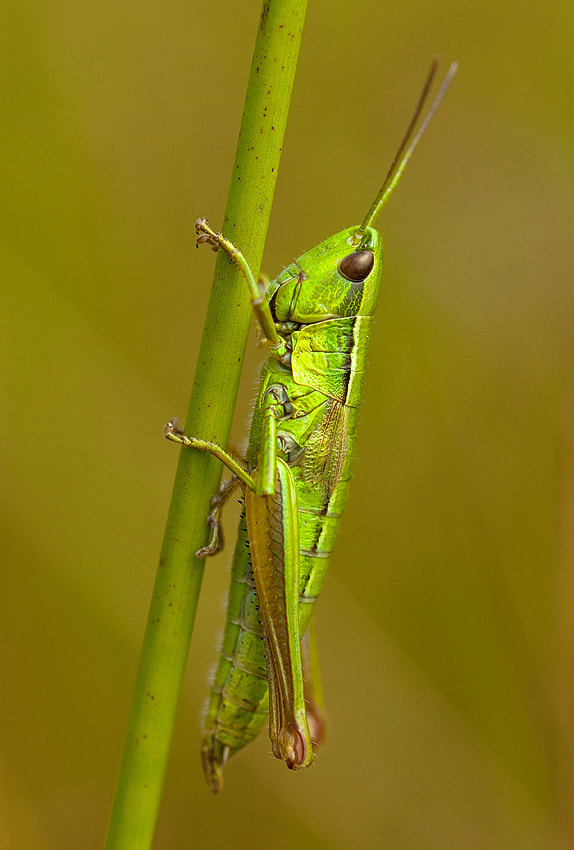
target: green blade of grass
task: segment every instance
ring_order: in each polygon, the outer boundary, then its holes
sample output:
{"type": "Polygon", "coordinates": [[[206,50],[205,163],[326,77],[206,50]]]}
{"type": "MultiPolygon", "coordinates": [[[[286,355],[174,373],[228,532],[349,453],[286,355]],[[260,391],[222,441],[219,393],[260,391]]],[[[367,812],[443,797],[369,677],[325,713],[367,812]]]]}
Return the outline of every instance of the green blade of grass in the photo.
{"type": "MultiPolygon", "coordinates": [[[[183,448],[181,452],[140,661],[125,746],[105,845],[107,850],[147,850],[152,844],[175,716],[203,573],[203,564],[193,554],[207,539],[205,520],[221,474],[220,463],[204,454],[183,448]]],[[[263,2],[223,228],[224,233],[241,248],[256,275],[261,263],[306,10],[306,0],[268,0],[263,2]]],[[[251,314],[246,281],[225,255],[218,255],[212,289],[185,429],[186,433],[227,445],[251,314]]]]}

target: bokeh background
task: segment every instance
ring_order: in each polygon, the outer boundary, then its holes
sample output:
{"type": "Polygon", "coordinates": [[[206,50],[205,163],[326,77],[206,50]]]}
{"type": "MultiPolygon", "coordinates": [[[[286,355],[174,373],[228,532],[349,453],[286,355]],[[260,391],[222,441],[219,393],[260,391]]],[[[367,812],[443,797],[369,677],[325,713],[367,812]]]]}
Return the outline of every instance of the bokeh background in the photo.
{"type": "MultiPolygon", "coordinates": [[[[362,218],[399,143],[434,52],[461,63],[457,80],[380,223],[387,245],[386,280],[372,345],[351,499],[317,617],[330,722],[328,739],[313,769],[293,775],[272,759],[266,735],[228,766],[224,794],[216,800],[204,787],[198,759],[199,720],[222,623],[229,554],[212,561],[206,573],[156,839],[157,848],[335,848],[561,850],[574,847],[574,488],[573,87],[574,5],[564,2],[315,2],[311,0],[264,265],[270,275],[326,236],[362,218]]],[[[0,847],[21,850],[96,848],[103,842],[178,451],[160,437],[163,421],[186,410],[213,265],[212,252],[194,250],[193,222],[200,214],[221,222],[261,2],[78,2],[17,0],[2,9],[1,252],[1,616],[0,847]]],[[[233,440],[243,440],[260,351],[252,334],[233,440]]]]}

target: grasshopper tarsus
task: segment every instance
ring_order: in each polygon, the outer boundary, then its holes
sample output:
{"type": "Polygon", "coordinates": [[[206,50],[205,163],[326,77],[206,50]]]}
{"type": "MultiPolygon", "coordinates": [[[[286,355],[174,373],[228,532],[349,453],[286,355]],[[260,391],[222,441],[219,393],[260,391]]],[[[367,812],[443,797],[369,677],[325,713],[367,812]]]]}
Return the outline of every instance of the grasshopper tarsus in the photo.
{"type": "Polygon", "coordinates": [[[166,439],[172,440],[176,442],[181,442],[180,437],[183,436],[183,431],[179,427],[179,422],[177,417],[173,417],[164,425],[163,432],[166,439]]]}
{"type": "Polygon", "coordinates": [[[209,226],[208,220],[205,218],[198,218],[195,223],[196,235],[197,233],[196,244],[197,249],[204,244],[208,244],[214,252],[217,252],[225,240],[221,233],[213,231],[209,226]]]}
{"type": "Polygon", "coordinates": [[[213,735],[206,736],[207,743],[204,743],[201,750],[201,757],[205,776],[209,789],[215,794],[220,793],[223,788],[223,777],[222,766],[226,763],[229,752],[229,747],[222,748],[216,740],[213,735]]]}
{"type": "Polygon", "coordinates": [[[206,546],[202,547],[195,552],[195,557],[200,560],[208,557],[212,557],[219,553],[224,547],[224,543],[222,534],[220,534],[216,543],[213,546],[210,542],[206,546]]]}

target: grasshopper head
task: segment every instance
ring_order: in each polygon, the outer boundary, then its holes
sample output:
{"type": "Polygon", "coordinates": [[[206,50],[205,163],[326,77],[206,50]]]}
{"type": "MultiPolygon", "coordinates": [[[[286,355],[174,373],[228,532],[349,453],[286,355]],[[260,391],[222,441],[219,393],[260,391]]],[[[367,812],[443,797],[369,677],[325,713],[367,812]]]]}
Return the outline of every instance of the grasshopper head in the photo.
{"type": "Polygon", "coordinates": [[[268,299],[276,321],[309,324],[336,318],[372,315],[377,304],[382,274],[383,251],[380,237],[372,226],[400,179],[408,162],[440,104],[457,70],[457,63],[452,63],[435,98],[418,130],[416,128],[431,88],[438,66],[438,57],[435,57],[411,122],[381,187],[360,226],[342,231],[303,255],[287,268],[272,284],[268,292],[268,299]]]}
{"type": "Polygon", "coordinates": [[[270,305],[278,322],[314,323],[335,318],[372,315],[379,297],[383,256],[382,241],[376,230],[368,228],[360,245],[354,248],[351,241],[358,228],[355,226],[340,232],[304,254],[284,270],[271,285],[268,294],[270,305]]]}

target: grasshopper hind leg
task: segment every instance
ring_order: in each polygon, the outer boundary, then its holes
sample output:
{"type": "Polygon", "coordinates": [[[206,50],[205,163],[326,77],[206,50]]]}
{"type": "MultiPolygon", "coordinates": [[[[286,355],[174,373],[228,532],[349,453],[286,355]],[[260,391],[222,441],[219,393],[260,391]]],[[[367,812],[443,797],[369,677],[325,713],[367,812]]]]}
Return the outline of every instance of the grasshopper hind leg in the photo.
{"type": "Polygon", "coordinates": [[[229,758],[230,750],[229,746],[224,745],[220,742],[213,735],[204,739],[201,750],[201,757],[205,779],[210,790],[215,794],[220,793],[223,788],[224,783],[223,778],[223,768],[229,758]]]}
{"type": "Polygon", "coordinates": [[[323,695],[323,691],[319,667],[315,623],[316,618],[312,617],[308,628],[301,640],[301,651],[303,674],[303,683],[306,715],[314,751],[324,742],[326,734],[326,713],[323,695]]]}

